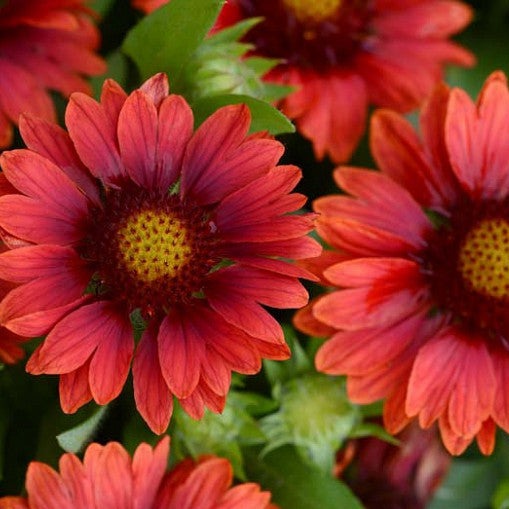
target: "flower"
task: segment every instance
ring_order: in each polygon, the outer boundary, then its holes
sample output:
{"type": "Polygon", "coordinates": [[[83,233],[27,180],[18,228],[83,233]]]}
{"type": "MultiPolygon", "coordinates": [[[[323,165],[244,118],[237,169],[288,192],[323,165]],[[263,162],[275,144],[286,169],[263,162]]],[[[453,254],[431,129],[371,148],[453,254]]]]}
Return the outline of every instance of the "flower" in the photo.
{"type": "Polygon", "coordinates": [[[209,509],[268,509],[276,506],[270,505],[271,493],[260,491],[259,484],[245,483],[232,487],[232,468],[226,459],[210,456],[201,458],[198,462],[185,460],[165,474],[169,449],[169,438],[165,437],[153,448],[144,442],[138,446],[132,459],[120,443],[114,442],[103,445],[92,443],[87,448],[82,462],[73,453],[66,453],[59,460],[60,474],[44,463],[32,462],[28,468],[26,478],[27,497],[0,497],[0,509],[27,509],[43,507],[49,509],[99,509],[104,507],[162,509],[172,509],[188,507],[201,507],[209,509]]]}
{"type": "Polygon", "coordinates": [[[407,112],[417,107],[431,92],[434,86],[441,78],[444,64],[471,65],[475,62],[471,53],[446,39],[461,30],[471,21],[472,11],[465,3],[454,0],[305,0],[230,0],[224,7],[215,28],[227,26],[244,18],[261,16],[265,19],[249,32],[245,40],[254,45],[256,53],[271,58],[281,59],[282,63],[267,75],[267,80],[296,87],[295,91],[280,103],[283,112],[295,121],[300,134],[311,140],[316,158],[321,159],[327,154],[335,163],[349,160],[365,129],[368,104],[392,108],[400,112],[407,112]]]}
{"type": "Polygon", "coordinates": [[[90,93],[90,86],[82,76],[98,75],[106,71],[105,62],[95,52],[99,43],[99,32],[90,18],[91,10],[85,7],[86,0],[54,0],[50,2],[37,0],[8,0],[1,3],[0,12],[0,148],[6,148],[12,143],[13,131],[13,124],[17,125],[19,114],[26,112],[53,121],[56,117],[54,106],[48,90],[55,90],[66,96],[75,91],[90,93]]]}
{"type": "Polygon", "coordinates": [[[342,476],[345,481],[359,498],[367,509],[397,509],[410,507],[414,509],[424,509],[431,500],[447,473],[451,462],[451,457],[442,446],[436,429],[422,430],[415,422],[398,435],[399,444],[391,444],[373,436],[349,442],[347,447],[338,454],[338,467],[344,469],[344,463],[350,463],[347,470],[342,476]]]}
{"type": "Polygon", "coordinates": [[[415,417],[424,429],[437,420],[444,444],[451,453],[460,454],[475,437],[482,452],[489,455],[494,446],[496,425],[509,432],[509,403],[506,396],[509,377],[509,256],[509,156],[504,134],[509,127],[509,94],[505,76],[498,71],[488,78],[475,105],[462,89],[440,86],[423,109],[420,118],[421,140],[409,122],[395,112],[382,110],[375,113],[371,125],[371,150],[381,172],[344,167],[335,170],[336,181],[349,196],[322,196],[313,205],[321,215],[316,227],[325,242],[343,252],[312,261],[328,285],[337,289],[323,296],[295,318],[298,328],[330,337],[319,349],[314,363],[321,372],[348,375],[347,392],[354,402],[363,404],[385,398],[384,420],[389,432],[396,433],[415,417]]]}
{"type": "Polygon", "coordinates": [[[20,130],[28,149],[4,152],[0,159],[6,178],[21,192],[0,197],[0,227],[12,236],[32,244],[0,254],[0,278],[21,284],[0,303],[0,325],[28,338],[49,334],[30,359],[26,369],[33,374],[60,374],[61,407],[70,413],[92,399],[105,405],[119,394],[128,375],[135,345],[134,331],[142,337],[136,347],[133,364],[134,394],[138,409],[153,431],[160,433],[168,426],[174,394],[191,416],[201,418],[205,406],[218,413],[223,408],[233,370],[247,375],[259,371],[262,358],[286,359],[290,353],[279,324],[261,305],[282,308],[305,306],[308,296],[297,277],[309,274],[284,260],[318,255],[320,244],[305,235],[313,228],[314,214],[286,214],[302,207],[307,197],[290,193],[302,175],[295,166],[275,166],[284,151],[280,142],[259,135],[247,136],[251,116],[246,105],[225,106],[208,118],[193,134],[193,114],[183,97],[169,94],[167,76],[159,73],[128,96],[115,81],[106,80],[99,103],[83,93],[72,94],[66,113],[67,132],[52,123],[26,116],[21,119],[20,130]]]}

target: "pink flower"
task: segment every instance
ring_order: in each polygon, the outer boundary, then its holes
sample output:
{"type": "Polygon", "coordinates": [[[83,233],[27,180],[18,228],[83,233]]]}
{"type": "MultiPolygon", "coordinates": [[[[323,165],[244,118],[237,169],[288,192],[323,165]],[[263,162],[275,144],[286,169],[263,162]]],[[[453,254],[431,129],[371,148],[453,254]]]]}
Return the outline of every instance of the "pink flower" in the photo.
{"type": "Polygon", "coordinates": [[[13,124],[17,125],[19,115],[24,112],[39,116],[52,122],[56,119],[54,106],[48,90],[55,90],[66,96],[75,91],[90,93],[90,87],[83,77],[102,74],[106,69],[105,63],[95,52],[99,44],[99,32],[90,18],[91,11],[85,7],[86,0],[9,0],[2,2],[0,9],[0,148],[8,147],[12,142],[13,124]]]}
{"type": "Polygon", "coordinates": [[[267,79],[297,88],[280,105],[286,115],[295,120],[299,132],[312,141],[315,155],[320,160],[327,154],[334,162],[344,162],[350,158],[364,132],[369,104],[392,108],[400,112],[406,112],[415,108],[430,94],[436,83],[440,81],[445,63],[470,67],[474,62],[473,55],[447,39],[452,35],[462,30],[472,19],[472,9],[462,2],[451,0],[229,0],[223,8],[216,28],[227,26],[245,18],[264,17],[262,21],[247,34],[246,41],[253,44],[257,53],[265,57],[280,59],[282,63],[267,75],[267,79]]]}
{"type": "Polygon", "coordinates": [[[106,507],[116,509],[270,509],[270,493],[261,491],[258,484],[246,483],[232,487],[233,476],[231,466],[226,459],[215,457],[205,457],[196,463],[187,459],[165,474],[169,450],[169,440],[166,436],[153,450],[146,442],[139,445],[131,459],[120,443],[111,442],[104,446],[94,443],[88,446],[82,463],[74,454],[66,453],[59,460],[59,473],[44,463],[33,462],[29,465],[26,478],[27,497],[0,497],[0,509],[102,509],[106,507]]]}
{"type": "Polygon", "coordinates": [[[385,397],[384,420],[390,432],[397,433],[414,417],[424,429],[437,420],[445,446],[453,455],[462,453],[475,437],[483,453],[489,454],[494,446],[496,425],[509,432],[509,402],[506,395],[509,378],[509,151],[504,135],[509,128],[509,93],[504,75],[498,71],[489,77],[475,105],[463,90],[439,87],[420,114],[421,140],[407,120],[392,111],[377,111],[372,120],[371,149],[382,173],[346,167],[335,170],[336,181],[348,195],[321,197],[313,206],[321,214],[316,228],[324,240],[342,253],[324,257],[312,262],[328,285],[337,288],[297,315],[296,322],[301,329],[330,336],[316,355],[316,366],[322,372],[347,375],[348,396],[356,403],[370,403],[385,397]]]}
{"type": "Polygon", "coordinates": [[[290,193],[302,175],[295,166],[275,166],[284,151],[279,141],[248,135],[250,112],[243,104],[219,109],[193,133],[193,114],[182,96],[169,95],[166,75],[158,74],[128,96],[115,81],[106,81],[100,103],[81,93],[72,94],[66,113],[67,132],[52,123],[23,116],[19,127],[28,149],[3,152],[0,161],[7,179],[20,193],[0,197],[0,227],[13,236],[31,244],[0,254],[0,277],[19,284],[0,304],[0,324],[18,334],[31,337],[49,334],[27,363],[29,373],[60,374],[61,408],[70,413],[92,399],[104,405],[120,394],[133,361],[134,394],[139,411],[153,430],[160,433],[167,427],[172,411],[172,394],[192,417],[201,418],[205,406],[218,413],[223,408],[232,372],[254,374],[261,368],[261,358],[285,359],[290,355],[280,325],[261,305],[277,308],[302,307],[309,297],[297,278],[309,274],[281,259],[301,258],[317,255],[321,247],[306,235],[313,227],[314,214],[287,215],[301,208],[307,198],[290,193]],[[133,326],[141,337],[135,349],[133,326]]]}

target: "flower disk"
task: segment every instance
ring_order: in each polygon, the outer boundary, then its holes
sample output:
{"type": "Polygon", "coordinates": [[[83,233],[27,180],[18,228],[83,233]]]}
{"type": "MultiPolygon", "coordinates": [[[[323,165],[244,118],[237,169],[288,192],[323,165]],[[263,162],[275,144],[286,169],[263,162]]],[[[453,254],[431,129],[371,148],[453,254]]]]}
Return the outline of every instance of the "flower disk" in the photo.
{"type": "Polygon", "coordinates": [[[72,95],[65,114],[68,132],[46,121],[25,116],[20,120],[20,130],[28,149],[4,152],[0,158],[5,177],[19,193],[0,196],[0,226],[13,240],[9,250],[0,255],[0,277],[18,285],[0,302],[0,324],[12,332],[26,337],[47,336],[28,361],[27,370],[33,374],[60,374],[60,401],[65,412],[73,412],[91,399],[104,405],[121,393],[132,363],[134,394],[138,410],[155,433],[162,433],[170,423],[174,395],[191,417],[201,418],[206,407],[218,413],[223,409],[233,371],[252,375],[261,368],[261,358],[286,359],[290,353],[280,326],[264,306],[277,308],[302,307],[309,298],[298,277],[312,277],[310,273],[291,264],[289,260],[318,255],[321,246],[306,235],[314,227],[314,214],[292,214],[303,206],[307,198],[292,191],[302,174],[295,166],[276,166],[283,151],[281,143],[262,135],[248,136],[250,113],[244,104],[220,108],[193,133],[194,120],[190,107],[182,97],[170,94],[166,74],[157,74],[128,96],[114,81],[106,80],[99,103],[81,92],[72,95]]]}
{"type": "Polygon", "coordinates": [[[175,195],[148,193],[134,186],[121,192],[110,190],[102,210],[94,214],[94,226],[81,255],[97,266],[97,280],[101,283],[94,289],[100,293],[110,292],[113,297],[129,303],[130,310],[140,309],[145,317],[163,313],[175,304],[189,302],[193,297],[193,293],[201,290],[205,276],[219,259],[214,253],[216,225],[200,207],[181,203],[175,195]]]}

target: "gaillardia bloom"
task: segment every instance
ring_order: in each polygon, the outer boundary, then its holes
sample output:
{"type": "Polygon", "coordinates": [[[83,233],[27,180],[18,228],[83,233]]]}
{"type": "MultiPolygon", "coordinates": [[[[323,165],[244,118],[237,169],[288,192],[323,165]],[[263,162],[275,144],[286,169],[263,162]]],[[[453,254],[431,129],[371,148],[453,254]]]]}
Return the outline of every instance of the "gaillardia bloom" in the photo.
{"type": "Polygon", "coordinates": [[[120,443],[111,442],[104,446],[94,443],[88,446],[82,463],[75,454],[65,453],[59,460],[59,473],[44,463],[33,462],[29,465],[26,477],[27,498],[14,496],[0,498],[0,509],[102,509],[106,507],[114,509],[268,509],[275,506],[270,504],[271,493],[260,491],[259,484],[245,483],[232,487],[233,476],[231,466],[226,459],[211,456],[202,458],[197,462],[185,460],[165,474],[169,451],[169,440],[167,436],[152,449],[146,442],[139,445],[132,459],[120,443]]]}
{"type": "Polygon", "coordinates": [[[31,244],[0,254],[0,278],[19,284],[0,304],[0,323],[17,334],[33,337],[49,334],[30,359],[26,368],[32,374],[60,374],[61,405],[65,412],[72,412],[91,399],[103,405],[117,396],[125,383],[135,348],[135,333],[141,335],[133,361],[134,393],[138,409],[153,430],[160,433],[168,426],[174,394],[189,414],[198,419],[206,406],[217,412],[222,410],[230,384],[231,370],[250,375],[260,370],[261,358],[284,359],[290,354],[278,322],[260,305],[281,308],[305,306],[308,294],[296,277],[310,274],[284,260],[318,255],[321,247],[305,234],[313,228],[314,214],[286,214],[301,208],[307,198],[300,194],[289,194],[302,175],[295,166],[276,166],[284,147],[277,141],[258,135],[247,136],[250,120],[249,110],[244,104],[221,108],[193,132],[193,114],[182,96],[169,95],[167,76],[159,73],[128,96],[115,81],[106,80],[99,103],[83,93],[72,94],[65,115],[69,134],[56,125],[30,117],[22,117],[19,127],[28,149],[3,152],[0,161],[7,179],[20,193],[0,197],[0,227],[9,234],[31,244]]]}
{"type": "Polygon", "coordinates": [[[231,24],[244,18],[261,16],[265,18],[246,35],[246,41],[253,44],[256,52],[266,57],[279,59],[283,62],[267,75],[267,80],[297,87],[295,91],[282,101],[281,106],[285,114],[295,120],[298,130],[312,141],[315,155],[319,160],[327,154],[334,162],[343,162],[349,159],[365,129],[366,117],[369,103],[403,112],[416,108],[430,93],[442,76],[444,64],[472,65],[474,60],[471,54],[448,40],[449,36],[460,31],[471,21],[472,10],[463,2],[452,0],[228,0],[217,23],[219,27],[231,24]]]}
{"type": "Polygon", "coordinates": [[[57,91],[66,96],[75,91],[89,92],[91,88],[82,76],[98,75],[107,70],[104,61],[94,52],[99,44],[99,32],[89,15],[93,12],[85,6],[86,0],[54,0],[50,1],[32,0],[7,0],[0,3],[0,149],[11,145],[13,133],[13,124],[17,125],[20,114],[26,112],[50,120],[55,120],[55,109],[48,90],[57,91]]]}
{"type": "Polygon", "coordinates": [[[318,199],[313,207],[322,214],[317,224],[318,233],[331,245],[343,251],[343,261],[330,263],[331,256],[313,262],[313,267],[321,267],[324,280],[339,289],[323,296],[295,319],[300,328],[332,336],[317,353],[316,366],[322,372],[348,375],[347,389],[352,401],[363,404],[385,398],[384,419],[388,430],[396,433],[416,416],[424,429],[437,420],[445,446],[452,454],[460,454],[475,437],[483,453],[488,454],[493,450],[496,424],[509,432],[509,149],[505,136],[509,126],[509,92],[504,74],[496,72],[487,79],[476,105],[463,90],[438,87],[420,116],[421,140],[408,121],[396,113],[383,109],[373,115],[371,137],[372,152],[381,172],[343,167],[334,172],[337,182],[349,196],[329,196],[318,199]]]}

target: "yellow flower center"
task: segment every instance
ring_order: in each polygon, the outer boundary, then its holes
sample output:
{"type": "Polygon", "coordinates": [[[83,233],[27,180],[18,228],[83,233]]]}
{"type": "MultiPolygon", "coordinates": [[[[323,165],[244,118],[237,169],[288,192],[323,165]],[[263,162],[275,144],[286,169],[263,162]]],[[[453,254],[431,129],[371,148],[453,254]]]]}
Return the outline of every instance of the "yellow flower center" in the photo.
{"type": "Polygon", "coordinates": [[[284,5],[293,12],[295,16],[299,21],[304,22],[308,21],[319,22],[326,20],[328,18],[332,17],[339,8],[341,6],[342,0],[283,0],[284,5]]]}
{"type": "Polygon", "coordinates": [[[499,299],[507,299],[509,295],[509,222],[501,218],[491,218],[479,222],[465,237],[459,253],[459,270],[465,282],[474,290],[481,294],[499,299]]]}
{"type": "Polygon", "coordinates": [[[148,283],[164,277],[176,277],[180,271],[192,258],[192,244],[189,240],[189,236],[186,228],[181,220],[168,213],[149,210],[143,210],[137,212],[128,218],[124,226],[117,231],[117,243],[118,251],[126,269],[142,281],[148,283]]]}

